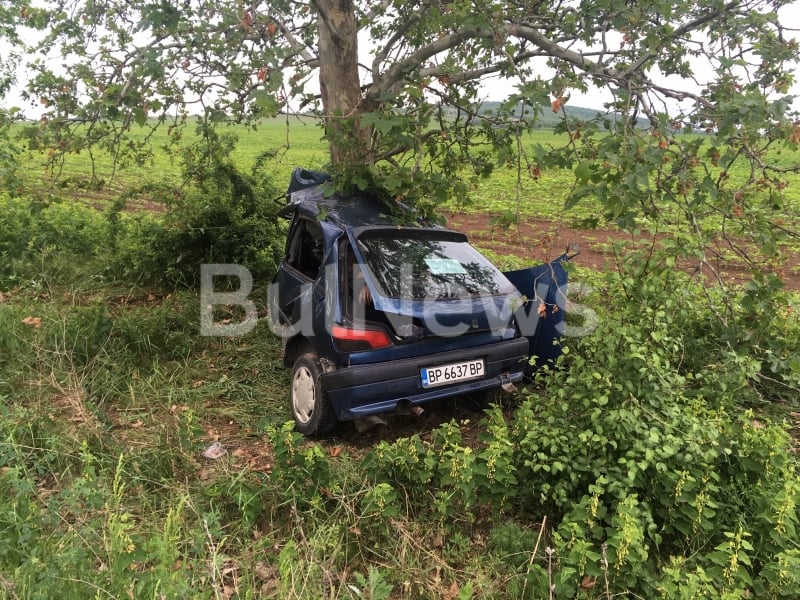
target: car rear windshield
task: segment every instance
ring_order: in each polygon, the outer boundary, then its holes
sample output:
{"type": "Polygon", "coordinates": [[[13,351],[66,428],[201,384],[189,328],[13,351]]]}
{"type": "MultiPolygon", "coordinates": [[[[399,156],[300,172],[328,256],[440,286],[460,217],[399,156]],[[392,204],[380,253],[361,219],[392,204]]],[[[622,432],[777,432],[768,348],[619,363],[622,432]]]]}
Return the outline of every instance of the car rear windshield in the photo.
{"type": "Polygon", "coordinates": [[[464,236],[455,232],[407,231],[365,231],[358,236],[358,244],[367,269],[379,287],[378,292],[389,298],[422,300],[463,299],[514,293],[516,290],[500,271],[467,242],[464,236]]]}

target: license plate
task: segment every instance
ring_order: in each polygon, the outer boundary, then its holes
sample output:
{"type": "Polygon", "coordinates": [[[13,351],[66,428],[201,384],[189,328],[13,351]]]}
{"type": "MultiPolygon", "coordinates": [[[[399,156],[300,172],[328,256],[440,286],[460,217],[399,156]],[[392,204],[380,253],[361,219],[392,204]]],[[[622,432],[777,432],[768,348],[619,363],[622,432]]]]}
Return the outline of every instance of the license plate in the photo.
{"type": "Polygon", "coordinates": [[[422,387],[427,388],[469,380],[483,377],[485,373],[484,363],[483,359],[477,359],[468,361],[426,368],[422,368],[420,372],[421,375],[422,387]]]}

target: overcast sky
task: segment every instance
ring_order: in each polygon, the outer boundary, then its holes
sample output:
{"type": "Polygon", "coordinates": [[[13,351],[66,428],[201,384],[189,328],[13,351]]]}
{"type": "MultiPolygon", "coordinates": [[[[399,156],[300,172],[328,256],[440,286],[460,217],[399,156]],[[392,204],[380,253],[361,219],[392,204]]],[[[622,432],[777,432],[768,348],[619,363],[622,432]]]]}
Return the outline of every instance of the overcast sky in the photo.
{"type": "MultiPolygon", "coordinates": [[[[670,79],[664,78],[656,83],[661,84],[673,82],[675,89],[684,89],[689,92],[700,93],[705,84],[709,83],[713,76],[713,73],[706,63],[694,62],[693,71],[698,84],[684,81],[677,77],[670,79]]],[[[588,94],[573,92],[569,100],[569,105],[590,108],[601,108],[604,103],[611,102],[613,99],[609,90],[604,88],[591,90],[588,94]]],[[[781,8],[779,12],[780,21],[784,26],[796,30],[789,33],[786,37],[800,39],[800,0],[799,0],[781,8]]],[[[486,100],[504,100],[513,90],[513,83],[494,78],[486,87],[486,100]]],[[[795,82],[788,94],[800,97],[800,69],[795,67],[795,82]]],[[[795,100],[794,106],[800,109],[800,100],[795,100]]]]}

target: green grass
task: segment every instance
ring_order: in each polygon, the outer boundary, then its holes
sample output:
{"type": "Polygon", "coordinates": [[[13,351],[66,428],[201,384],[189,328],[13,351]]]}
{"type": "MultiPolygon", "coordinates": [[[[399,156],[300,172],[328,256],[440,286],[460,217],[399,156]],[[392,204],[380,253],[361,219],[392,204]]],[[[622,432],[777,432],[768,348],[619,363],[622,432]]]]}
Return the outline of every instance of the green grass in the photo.
{"type": "MultiPolygon", "coordinates": [[[[280,361],[280,342],[262,324],[243,338],[204,338],[198,335],[199,296],[196,291],[134,286],[102,276],[90,260],[70,270],[75,254],[62,256],[42,255],[14,285],[3,287],[0,299],[0,524],[0,596],[39,598],[125,598],[129,597],[232,598],[537,598],[546,597],[550,581],[559,581],[561,593],[576,586],[557,561],[550,562],[545,549],[555,545],[560,515],[535,503],[536,496],[561,481],[555,471],[515,482],[516,504],[504,499],[511,491],[498,478],[492,501],[471,499],[470,466],[487,459],[500,478],[503,463],[485,458],[490,451],[507,460],[515,415],[497,410],[489,421],[454,404],[427,408],[425,417],[410,422],[395,418],[390,428],[357,436],[346,425],[329,439],[306,441],[288,427],[287,374],[280,361]],[[228,454],[213,461],[201,455],[216,440],[225,446],[228,454]]],[[[616,380],[593,371],[598,366],[557,376],[580,381],[588,399],[600,383],[610,389],[616,380]]],[[[530,398],[529,417],[520,417],[520,427],[534,427],[542,401],[557,407],[557,397],[533,386],[521,394],[530,398]]],[[[580,455],[585,444],[570,435],[598,436],[600,429],[553,434],[552,456],[570,449],[580,455]]],[[[580,300],[610,318],[604,299],[622,296],[596,277],[597,291],[580,300]]],[[[767,431],[771,458],[786,432],[761,425],[748,433],[749,444],[767,431]]],[[[600,582],[604,570],[600,558],[583,558],[600,582]]],[[[669,318],[693,319],[675,298],[669,318]]],[[[527,464],[534,469],[556,463],[544,456],[527,464]]],[[[632,584],[612,580],[612,590],[622,595],[632,584]]],[[[495,481],[477,468],[474,481],[495,481]]],[[[634,359],[637,378],[651,377],[634,359]]],[[[263,289],[251,295],[263,310],[263,289]]],[[[601,591],[578,597],[610,599],[601,591]]],[[[559,560],[576,560],[563,549],[559,560]]],[[[595,413],[612,423],[608,410],[595,413]]],[[[671,333],[681,338],[682,326],[671,333]]]]}
{"type": "MultiPolygon", "coordinates": [[[[150,141],[153,151],[141,164],[125,164],[115,169],[111,156],[101,151],[70,154],[53,168],[47,169],[48,157],[45,152],[34,151],[26,153],[23,158],[25,165],[23,176],[26,184],[40,191],[67,196],[102,206],[130,185],[137,185],[147,181],[177,181],[180,176],[179,158],[173,151],[166,130],[162,127],[154,133],[150,141]]],[[[239,126],[223,128],[221,132],[235,136],[239,139],[232,157],[239,168],[249,170],[262,153],[275,153],[274,158],[267,163],[268,172],[279,182],[288,182],[289,175],[295,167],[320,168],[328,161],[327,147],[322,139],[322,130],[313,119],[302,117],[290,117],[265,121],[252,128],[239,126]]],[[[185,144],[196,139],[195,126],[189,122],[181,142],[185,144]]],[[[143,142],[148,132],[145,128],[131,131],[131,138],[136,142],[143,142]]],[[[30,125],[16,124],[17,132],[30,125]]]]}
{"type": "Polygon", "coordinates": [[[280,342],[261,325],[247,339],[206,339],[198,336],[198,295],[194,292],[163,292],[64,279],[55,268],[4,292],[0,300],[0,420],[0,485],[4,499],[0,527],[3,597],[95,597],[158,596],[158,590],[183,597],[221,597],[230,578],[231,555],[236,556],[238,584],[256,590],[263,582],[253,573],[258,562],[264,562],[273,541],[245,543],[252,531],[262,531],[245,501],[265,486],[263,471],[240,469],[260,463],[265,427],[285,422],[287,376],[279,361],[280,342]],[[214,464],[200,456],[201,451],[217,439],[239,453],[214,464]]]}

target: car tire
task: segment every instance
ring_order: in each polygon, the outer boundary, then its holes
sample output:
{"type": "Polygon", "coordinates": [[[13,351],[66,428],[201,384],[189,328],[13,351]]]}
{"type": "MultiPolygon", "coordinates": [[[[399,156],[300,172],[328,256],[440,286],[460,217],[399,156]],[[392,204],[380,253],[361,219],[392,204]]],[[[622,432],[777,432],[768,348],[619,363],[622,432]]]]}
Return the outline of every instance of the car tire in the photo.
{"type": "Polygon", "coordinates": [[[320,382],[320,376],[323,372],[319,359],[315,353],[310,352],[301,355],[295,360],[292,370],[289,395],[291,411],[298,431],[307,436],[311,436],[328,432],[336,425],[337,421],[329,400],[320,382]]]}

